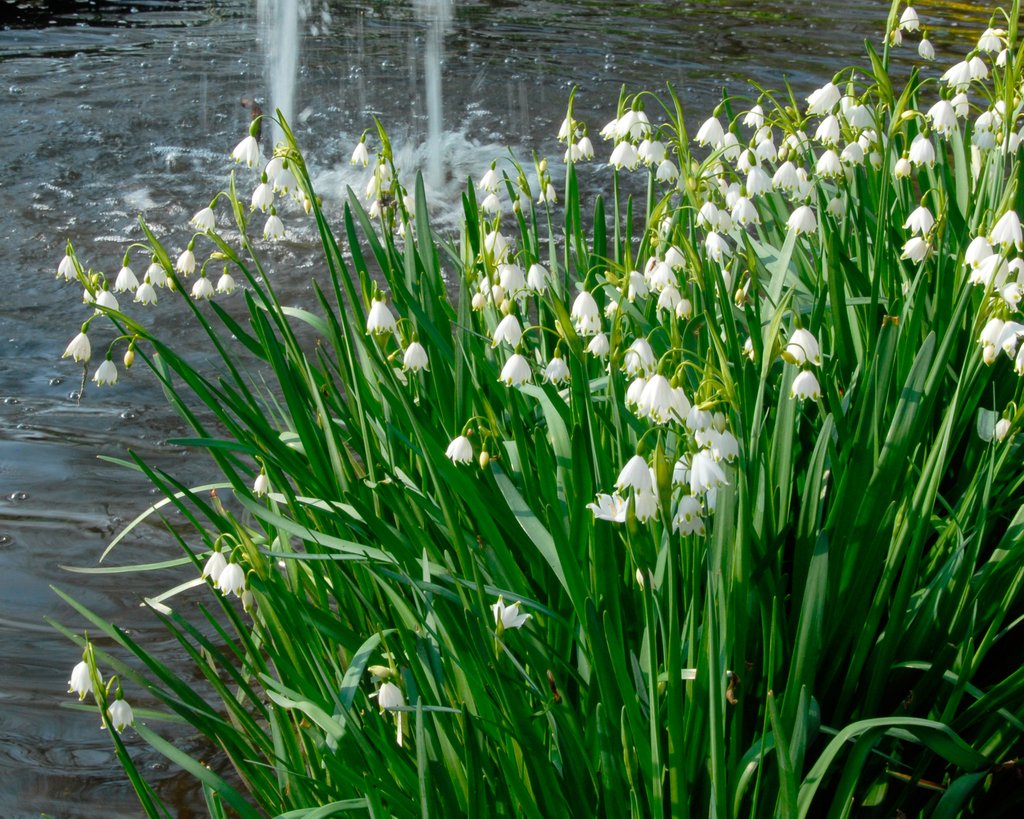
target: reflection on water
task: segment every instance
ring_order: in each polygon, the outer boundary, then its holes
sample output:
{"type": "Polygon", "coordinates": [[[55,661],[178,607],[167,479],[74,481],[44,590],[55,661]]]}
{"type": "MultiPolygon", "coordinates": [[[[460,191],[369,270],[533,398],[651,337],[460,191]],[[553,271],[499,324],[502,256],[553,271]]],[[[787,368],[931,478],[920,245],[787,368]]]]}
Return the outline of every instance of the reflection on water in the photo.
{"type": "MultiPolygon", "coordinates": [[[[77,651],[42,623],[44,615],[83,627],[50,592],[50,583],[72,589],[87,604],[162,646],[137,603],[140,595],[171,584],[159,579],[70,575],[60,565],[93,565],[109,537],[152,498],[137,475],[95,458],[99,453],[123,456],[126,446],[198,483],[207,477],[203,460],[163,443],[182,431],[141,371],[111,391],[89,390],[81,407],[73,399],[80,375],[59,353],[85,315],[73,292],[54,281],[53,270],[69,237],[92,265],[116,271],[127,244],[140,238],[138,211],[173,248],[188,242],[187,218],[208,202],[229,166],[226,156],[248,123],[240,98],[267,96],[258,26],[249,0],[4,3],[5,30],[0,30],[0,152],[6,167],[0,231],[0,562],[0,817],[138,815],[138,810],[94,715],[60,708],[77,651]]],[[[571,88],[578,84],[577,113],[596,129],[610,117],[622,83],[636,89],[674,84],[694,120],[705,117],[725,86],[742,93],[746,76],[776,87],[784,75],[804,94],[860,53],[864,37],[876,38],[886,5],[875,0],[664,2],[456,0],[444,37],[442,146],[456,181],[481,172],[506,142],[560,158],[554,138],[571,88]]],[[[411,2],[299,2],[302,51],[295,92],[295,124],[329,205],[362,179],[346,160],[374,114],[388,126],[407,166],[423,166],[427,118],[423,58],[431,34],[411,2]]],[[[275,250],[277,287],[288,301],[310,301],[309,279],[318,272],[310,234],[294,219],[292,240],[275,250]]],[[[985,27],[977,3],[919,1],[916,5],[939,50],[985,27]]],[[[200,804],[194,788],[129,736],[129,745],[181,817],[200,804]]],[[[127,564],[174,554],[175,549],[152,525],[139,530],[114,556],[127,564]]],[[[201,357],[205,352],[181,314],[162,318],[168,333],[201,357]]]]}

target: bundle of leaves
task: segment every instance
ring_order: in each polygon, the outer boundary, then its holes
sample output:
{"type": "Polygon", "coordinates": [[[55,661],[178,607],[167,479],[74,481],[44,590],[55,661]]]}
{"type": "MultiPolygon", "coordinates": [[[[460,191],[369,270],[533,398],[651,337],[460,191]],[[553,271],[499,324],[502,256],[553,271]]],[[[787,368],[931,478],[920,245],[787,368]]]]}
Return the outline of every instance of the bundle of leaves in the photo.
{"type": "MultiPolygon", "coordinates": [[[[560,195],[546,163],[491,172],[465,187],[460,235],[442,238],[432,229],[422,180],[405,180],[382,128],[365,200],[351,191],[335,212],[322,204],[290,130],[260,180],[235,173],[178,258],[147,229],[151,289],[165,280],[187,305],[219,363],[208,369],[162,341],[149,319],[109,304],[109,281],[70,252],[61,272],[86,286],[97,307],[68,353],[89,365],[91,322],[115,325],[104,380],[121,345],[145,358],[218,474],[199,488],[135,460],[166,498],[138,519],[175,507],[190,523],[177,566],[193,566],[195,579],[151,599],[154,615],[180,643],[182,661],[171,663],[62,593],[91,623],[84,662],[76,690],[93,695],[108,726],[117,692],[160,705],[134,714],[134,733],[202,781],[212,815],[319,817],[354,810],[377,816],[843,816],[873,807],[882,815],[995,816],[1021,799],[1015,771],[1024,713],[1024,671],[1007,649],[1022,618],[1021,343],[1021,55],[1016,1],[962,63],[945,72],[915,67],[902,89],[889,78],[889,46],[804,99],[757,90],[757,99],[726,98],[691,142],[676,95],[624,94],[609,125],[611,194],[588,196],[576,171],[595,149],[571,102],[563,124],[567,168],[560,195]],[[259,208],[286,208],[289,194],[307,209],[322,246],[311,309],[283,306],[252,226],[259,208]],[[160,719],[184,720],[218,750],[202,763],[161,738],[160,719]],[[242,286],[243,316],[209,299],[214,287],[188,283],[214,264],[242,286]],[[250,200],[237,192],[243,181],[263,189],[250,200]]],[[[149,815],[170,815],[127,751],[131,735],[110,734],[149,815]]],[[[887,44],[912,22],[893,4],[887,44]]],[[[235,158],[262,162],[246,139],[235,158]]],[[[275,209],[266,237],[285,233],[275,209]]]]}

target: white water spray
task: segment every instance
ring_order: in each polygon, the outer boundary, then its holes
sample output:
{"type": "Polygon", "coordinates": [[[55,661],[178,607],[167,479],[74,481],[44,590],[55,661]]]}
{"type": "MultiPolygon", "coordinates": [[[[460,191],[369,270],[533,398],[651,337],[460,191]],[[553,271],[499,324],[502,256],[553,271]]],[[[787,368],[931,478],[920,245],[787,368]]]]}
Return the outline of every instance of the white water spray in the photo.
{"type": "MultiPolygon", "coordinates": [[[[294,126],[294,98],[299,56],[299,34],[300,0],[259,0],[257,9],[258,23],[265,52],[265,76],[269,93],[269,104],[265,113],[272,116],[278,109],[290,126],[294,126]]],[[[275,124],[273,131],[273,139],[275,143],[284,138],[281,129],[275,124]]]]}
{"type": "Polygon", "coordinates": [[[444,58],[444,36],[451,21],[453,12],[453,0],[413,0],[417,16],[429,25],[424,54],[424,63],[426,82],[426,103],[428,123],[426,154],[425,180],[432,189],[439,190],[444,182],[443,134],[442,69],[444,58]]]}

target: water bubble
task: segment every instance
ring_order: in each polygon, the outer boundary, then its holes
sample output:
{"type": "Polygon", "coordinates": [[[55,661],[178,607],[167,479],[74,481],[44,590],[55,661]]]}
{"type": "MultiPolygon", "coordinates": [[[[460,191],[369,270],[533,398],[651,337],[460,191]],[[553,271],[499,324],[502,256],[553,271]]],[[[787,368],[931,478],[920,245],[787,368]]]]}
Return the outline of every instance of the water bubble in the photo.
{"type": "Polygon", "coordinates": [[[64,377],[60,376],[52,377],[48,382],[50,386],[58,386],[64,382],[64,377]]]}
{"type": "Polygon", "coordinates": [[[0,547],[4,547],[10,545],[15,540],[10,535],[4,534],[0,534],[0,547]]]}
{"type": "Polygon", "coordinates": [[[16,491],[8,495],[8,499],[15,502],[19,502],[27,500],[29,497],[29,493],[22,491],[16,491]]]}
{"type": "Polygon", "coordinates": [[[16,405],[20,403],[20,400],[15,397],[6,397],[2,400],[4,404],[12,405],[16,405]]]}
{"type": "Polygon", "coordinates": [[[68,395],[68,399],[76,402],[81,400],[82,395],[79,390],[72,390],[68,395]]]}
{"type": "Polygon", "coordinates": [[[120,417],[122,420],[131,421],[137,420],[139,418],[139,414],[137,411],[128,409],[130,410],[125,410],[120,413],[120,417]]]}

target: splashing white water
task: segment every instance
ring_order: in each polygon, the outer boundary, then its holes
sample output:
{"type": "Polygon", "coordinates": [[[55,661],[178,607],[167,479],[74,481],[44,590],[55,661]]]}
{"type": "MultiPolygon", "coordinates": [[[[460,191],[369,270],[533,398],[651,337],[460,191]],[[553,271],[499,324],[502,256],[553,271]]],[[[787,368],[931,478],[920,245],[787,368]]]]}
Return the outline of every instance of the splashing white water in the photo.
{"type": "MultiPolygon", "coordinates": [[[[461,195],[469,179],[478,180],[497,159],[498,171],[508,171],[514,177],[515,171],[509,159],[509,147],[495,143],[482,143],[468,138],[465,130],[455,131],[441,131],[434,142],[425,142],[415,137],[393,144],[395,165],[403,184],[412,192],[417,173],[423,174],[425,194],[436,226],[446,228],[455,226],[462,214],[461,195]],[[443,158],[447,171],[436,180],[430,177],[430,165],[437,158],[443,158]]],[[[365,205],[370,204],[362,197],[372,170],[346,164],[313,174],[316,191],[329,202],[338,202],[347,196],[347,189],[351,188],[365,205]]],[[[511,202],[505,201],[506,208],[511,208],[511,202]]]]}

